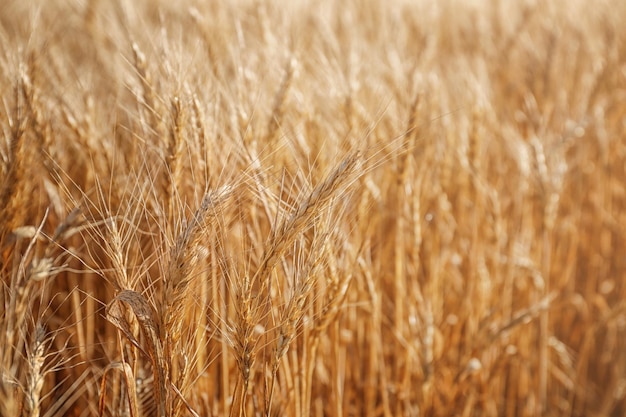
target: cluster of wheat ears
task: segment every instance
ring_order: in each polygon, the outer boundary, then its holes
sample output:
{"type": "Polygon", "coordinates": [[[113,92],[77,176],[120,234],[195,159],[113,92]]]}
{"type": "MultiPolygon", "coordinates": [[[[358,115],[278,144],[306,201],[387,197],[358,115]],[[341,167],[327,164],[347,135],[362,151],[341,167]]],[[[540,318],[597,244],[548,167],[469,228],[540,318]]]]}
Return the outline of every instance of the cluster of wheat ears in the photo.
{"type": "Polygon", "coordinates": [[[626,31],[626,1],[543,1],[299,0],[295,1],[1,0],[0,17],[0,416],[57,416],[598,416],[626,414],[626,31]]]}

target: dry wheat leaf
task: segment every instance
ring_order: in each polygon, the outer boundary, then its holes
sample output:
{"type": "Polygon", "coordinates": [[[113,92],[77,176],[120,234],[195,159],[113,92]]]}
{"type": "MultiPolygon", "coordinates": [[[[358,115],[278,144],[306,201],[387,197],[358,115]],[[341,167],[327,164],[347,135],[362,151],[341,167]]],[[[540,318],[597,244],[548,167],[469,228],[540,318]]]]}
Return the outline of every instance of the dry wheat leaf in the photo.
{"type": "Polygon", "coordinates": [[[151,342],[151,344],[160,343],[158,339],[158,326],[154,318],[154,313],[151,307],[143,295],[135,291],[129,290],[124,290],[108,304],[106,311],[106,316],[107,320],[116,326],[127,338],[131,343],[147,356],[151,357],[151,352],[146,352],[134,335],[131,329],[130,324],[124,316],[123,306],[119,303],[124,303],[130,307],[140,323],[142,332],[151,342]]]}

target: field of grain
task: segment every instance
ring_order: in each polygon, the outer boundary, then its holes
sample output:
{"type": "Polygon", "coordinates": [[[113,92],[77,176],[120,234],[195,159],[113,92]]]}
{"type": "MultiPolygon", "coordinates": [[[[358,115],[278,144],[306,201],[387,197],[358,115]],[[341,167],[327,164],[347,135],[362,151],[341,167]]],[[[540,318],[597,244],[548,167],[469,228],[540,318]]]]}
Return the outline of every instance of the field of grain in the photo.
{"type": "Polygon", "coordinates": [[[626,1],[378,0],[211,1],[193,0],[3,0],[0,9],[0,416],[295,416],[619,416],[626,411],[626,1]]]}

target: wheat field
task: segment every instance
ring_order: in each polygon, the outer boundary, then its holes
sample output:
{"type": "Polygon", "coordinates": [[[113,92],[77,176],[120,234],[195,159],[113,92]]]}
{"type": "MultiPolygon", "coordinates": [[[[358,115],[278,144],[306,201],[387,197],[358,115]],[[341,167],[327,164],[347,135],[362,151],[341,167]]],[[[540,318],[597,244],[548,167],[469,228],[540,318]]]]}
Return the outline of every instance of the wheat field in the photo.
{"type": "Polygon", "coordinates": [[[617,416],[626,414],[626,71],[626,3],[621,1],[511,0],[296,0],[292,1],[110,0],[2,0],[0,7],[0,416],[295,416],[617,416]]]}

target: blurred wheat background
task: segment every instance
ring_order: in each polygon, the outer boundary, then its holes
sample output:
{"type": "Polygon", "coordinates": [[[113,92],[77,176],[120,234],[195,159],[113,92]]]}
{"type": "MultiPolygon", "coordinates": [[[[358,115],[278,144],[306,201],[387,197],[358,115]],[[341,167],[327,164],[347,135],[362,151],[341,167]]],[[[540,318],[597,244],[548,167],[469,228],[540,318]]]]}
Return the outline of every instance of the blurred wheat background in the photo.
{"type": "Polygon", "coordinates": [[[57,416],[614,416],[626,414],[626,5],[625,1],[403,0],[299,0],[295,1],[2,0],[0,15],[0,416],[57,416]]]}

